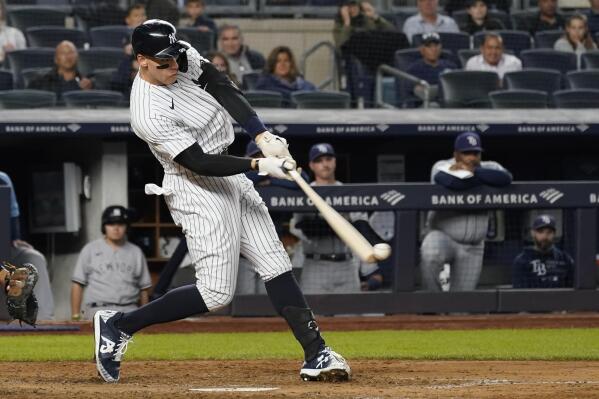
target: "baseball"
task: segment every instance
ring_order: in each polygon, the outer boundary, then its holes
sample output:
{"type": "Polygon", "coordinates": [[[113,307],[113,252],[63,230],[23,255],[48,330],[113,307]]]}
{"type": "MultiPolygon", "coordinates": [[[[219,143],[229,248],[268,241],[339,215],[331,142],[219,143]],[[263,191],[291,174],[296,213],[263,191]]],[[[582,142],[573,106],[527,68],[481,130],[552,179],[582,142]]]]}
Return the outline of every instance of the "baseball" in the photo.
{"type": "Polygon", "coordinates": [[[377,260],[382,260],[386,259],[390,256],[391,252],[391,246],[385,243],[380,243],[375,245],[374,244],[373,250],[374,248],[374,255],[377,260]]]}

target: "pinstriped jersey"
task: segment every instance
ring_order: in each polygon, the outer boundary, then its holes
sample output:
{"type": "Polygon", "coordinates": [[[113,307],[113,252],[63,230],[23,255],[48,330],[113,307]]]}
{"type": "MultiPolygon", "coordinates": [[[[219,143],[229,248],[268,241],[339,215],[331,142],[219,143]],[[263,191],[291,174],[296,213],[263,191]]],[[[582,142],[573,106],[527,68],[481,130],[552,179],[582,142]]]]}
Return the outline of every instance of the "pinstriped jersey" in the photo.
{"type": "Polygon", "coordinates": [[[177,81],[169,86],[154,85],[142,79],[138,73],[133,83],[130,101],[131,125],[135,134],[147,143],[151,151],[162,165],[166,174],[184,174],[184,168],[175,162],[174,158],[185,149],[197,142],[205,153],[218,154],[227,148],[234,140],[234,132],[230,117],[224,108],[207,92],[196,83],[202,73],[201,62],[207,62],[195,49],[191,48],[187,50],[188,66],[187,72],[178,72],[177,81]]]}

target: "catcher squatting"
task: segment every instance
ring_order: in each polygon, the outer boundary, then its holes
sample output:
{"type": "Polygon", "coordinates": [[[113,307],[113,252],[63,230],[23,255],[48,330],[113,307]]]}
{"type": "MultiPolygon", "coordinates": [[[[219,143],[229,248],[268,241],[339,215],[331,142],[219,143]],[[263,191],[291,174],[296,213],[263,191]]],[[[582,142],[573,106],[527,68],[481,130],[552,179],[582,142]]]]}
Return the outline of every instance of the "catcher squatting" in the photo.
{"type": "Polygon", "coordinates": [[[106,382],[118,382],[120,375],[120,363],[133,334],[150,325],[172,321],[216,310],[230,303],[234,294],[240,253],[246,258],[264,281],[268,295],[277,313],[285,319],[306,354],[299,376],[304,380],[350,380],[351,370],[344,358],[326,346],[313,315],[291,271],[291,262],[279,239],[265,205],[244,172],[255,170],[276,178],[291,179],[287,172],[294,169],[296,165],[288,150],[285,139],[269,133],[236,86],[187,43],[177,39],[174,26],[162,20],[149,20],[137,27],[132,34],[132,47],[140,67],[132,87],[130,105],[132,129],[144,141],[165,170],[161,188],[153,184],[146,185],[146,193],[163,195],[175,223],[183,228],[196,271],[196,283],[174,289],[158,299],[131,312],[100,310],[94,316],[95,357],[98,373],[106,382]],[[227,155],[227,147],[235,140],[230,115],[253,137],[265,158],[244,158],[227,155]]]}

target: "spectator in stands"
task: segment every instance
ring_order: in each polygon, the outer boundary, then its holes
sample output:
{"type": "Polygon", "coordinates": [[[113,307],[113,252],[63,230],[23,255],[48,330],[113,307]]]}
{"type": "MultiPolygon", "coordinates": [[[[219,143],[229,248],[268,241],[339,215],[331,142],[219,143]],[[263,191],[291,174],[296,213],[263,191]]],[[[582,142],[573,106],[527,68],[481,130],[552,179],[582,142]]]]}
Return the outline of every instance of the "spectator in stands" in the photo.
{"type": "Polygon", "coordinates": [[[129,211],[124,207],[116,205],[107,207],[102,214],[102,229],[103,237],[87,243],[83,248],[79,256],[72,276],[71,295],[71,308],[73,320],[85,319],[90,320],[96,311],[103,309],[112,309],[120,311],[129,311],[147,303],[149,297],[148,292],[152,284],[145,256],[138,246],[129,242],[126,236],[130,218],[129,211]]]}
{"type": "Polygon", "coordinates": [[[269,90],[281,93],[283,97],[284,104],[291,105],[291,93],[297,91],[315,91],[316,87],[310,82],[305,80],[300,74],[293,54],[290,48],[286,46],[278,46],[272,50],[267,59],[264,74],[259,78],[255,88],[258,90],[269,90]]]}
{"type": "MultiPolygon", "coordinates": [[[[427,81],[430,85],[429,100],[433,100],[438,97],[439,87],[439,75],[446,70],[450,70],[457,69],[457,66],[450,60],[441,59],[442,51],[442,47],[439,35],[434,32],[423,34],[422,42],[419,49],[422,57],[420,60],[416,61],[409,66],[407,70],[408,73],[420,79],[427,81]]],[[[416,96],[424,100],[425,96],[424,87],[421,85],[415,85],[413,91],[416,96]]]]}
{"type": "Polygon", "coordinates": [[[499,19],[489,17],[488,12],[488,8],[485,0],[468,0],[467,7],[468,16],[464,24],[460,26],[460,30],[471,35],[479,31],[494,30],[500,30],[506,28],[499,19]]]}
{"type": "Polygon", "coordinates": [[[522,69],[522,62],[515,56],[504,53],[503,40],[498,34],[492,33],[486,34],[483,42],[480,48],[481,54],[471,57],[466,64],[466,70],[477,71],[487,71],[496,72],[501,80],[506,72],[518,71],[522,69]]]}
{"type": "MultiPolygon", "coordinates": [[[[511,0],[485,0],[487,7],[491,10],[499,10],[504,12],[508,14],[510,13],[511,0]]],[[[451,15],[453,12],[458,11],[463,9],[466,2],[463,0],[448,0],[445,4],[444,8],[445,12],[451,15]]]]}
{"type": "Polygon", "coordinates": [[[148,19],[160,19],[165,20],[176,26],[178,25],[180,17],[180,13],[177,4],[175,0],[146,0],[146,12],[148,19]]]}
{"type": "Polygon", "coordinates": [[[352,0],[348,0],[343,2],[335,18],[333,33],[335,44],[338,49],[349,40],[352,35],[359,32],[378,31],[395,31],[395,26],[378,14],[372,4],[366,1],[352,0]]]}
{"type": "MultiPolygon", "coordinates": [[[[34,288],[34,293],[37,298],[39,306],[38,315],[38,320],[51,320],[54,316],[54,301],[50,281],[46,259],[44,255],[38,251],[30,244],[22,239],[20,225],[20,208],[16,196],[12,181],[6,173],[0,171],[0,185],[8,186],[10,190],[10,241],[9,252],[7,261],[15,265],[21,265],[25,263],[31,263],[36,267],[39,275],[37,284],[34,288]]],[[[3,301],[0,306],[7,306],[3,301]]]]}
{"type": "Polygon", "coordinates": [[[409,17],[404,23],[403,30],[410,42],[413,42],[413,36],[417,34],[422,34],[432,32],[459,32],[459,28],[453,18],[438,13],[438,0],[417,0],[418,14],[409,17]]]}
{"type": "Polygon", "coordinates": [[[133,82],[139,69],[139,65],[135,56],[131,55],[125,57],[121,62],[117,70],[112,76],[111,83],[111,90],[122,92],[126,99],[129,99],[133,82]]]}
{"type": "Polygon", "coordinates": [[[18,29],[7,25],[6,21],[7,13],[6,15],[7,9],[5,0],[0,0],[0,64],[6,59],[6,53],[16,50],[26,48],[26,40],[22,32],[18,29]]]}
{"type": "MultiPolygon", "coordinates": [[[[444,210],[434,210],[427,214],[427,233],[421,245],[421,271],[423,288],[432,291],[441,291],[439,275],[445,264],[450,264],[450,291],[468,291],[476,288],[482,268],[484,249],[484,242],[487,235],[489,216],[489,211],[483,210],[464,211],[444,210]]],[[[511,174],[498,163],[493,161],[481,161],[482,148],[480,136],[473,132],[466,132],[457,136],[454,145],[453,158],[436,162],[431,170],[431,182],[452,190],[463,190],[483,185],[499,187],[509,185],[512,180],[511,174]]]]}
{"type": "Polygon", "coordinates": [[[531,232],[533,246],[525,248],[514,260],[512,272],[512,280],[513,288],[555,288],[572,287],[573,279],[574,262],[571,256],[555,246],[556,222],[552,216],[544,214],[539,216],[533,221],[531,232]]]}
{"type": "Polygon", "coordinates": [[[227,58],[222,52],[216,51],[211,51],[205,55],[206,59],[207,59],[215,66],[217,70],[226,74],[229,78],[236,86],[241,87],[241,85],[236,76],[231,72],[229,63],[227,58]]]}
{"type": "Polygon", "coordinates": [[[563,28],[565,21],[563,16],[558,13],[557,0],[538,0],[539,11],[527,22],[529,31],[533,36],[536,32],[550,30],[559,30],[563,28]]]}
{"type": "Polygon", "coordinates": [[[243,74],[263,69],[265,64],[265,60],[262,54],[251,49],[243,43],[243,38],[242,33],[239,27],[234,25],[223,25],[219,31],[219,50],[226,56],[230,66],[231,71],[239,80],[243,79],[243,74]]]}
{"type": "Polygon", "coordinates": [[[185,5],[185,16],[181,19],[180,26],[185,27],[194,27],[203,32],[212,31],[215,37],[217,36],[218,32],[217,26],[213,20],[204,14],[205,10],[205,4],[204,0],[186,0],[185,5]]]}
{"type": "Polygon", "coordinates": [[[576,14],[569,17],[566,23],[565,28],[566,31],[564,36],[557,40],[554,45],[555,50],[570,52],[574,52],[579,56],[587,51],[596,49],[597,47],[592,37],[589,32],[585,15],[576,14]]]}
{"type": "Polygon", "coordinates": [[[124,21],[128,28],[133,29],[145,22],[147,19],[146,13],[146,9],[144,5],[140,3],[135,3],[128,8],[124,21]]]}
{"type": "Polygon", "coordinates": [[[90,79],[81,75],[77,68],[78,60],[78,53],[74,44],[69,41],[63,41],[57,45],[55,52],[55,66],[50,72],[35,79],[30,83],[29,88],[43,90],[52,91],[56,93],[57,99],[60,102],[62,98],[62,93],[75,90],[88,90],[93,88],[93,84],[90,79]]]}
{"type": "Polygon", "coordinates": [[[590,4],[590,7],[587,11],[586,9],[584,14],[587,18],[587,23],[590,31],[593,36],[599,31],[599,0],[589,0],[590,4]]]}

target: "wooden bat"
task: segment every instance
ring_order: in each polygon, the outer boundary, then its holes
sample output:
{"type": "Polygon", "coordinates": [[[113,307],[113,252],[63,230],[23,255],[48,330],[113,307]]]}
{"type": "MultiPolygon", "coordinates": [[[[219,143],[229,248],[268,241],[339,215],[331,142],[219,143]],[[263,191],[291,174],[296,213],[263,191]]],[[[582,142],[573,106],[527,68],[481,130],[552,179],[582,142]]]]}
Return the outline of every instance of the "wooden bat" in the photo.
{"type": "Polygon", "coordinates": [[[312,201],[323,217],[343,242],[363,261],[369,263],[373,263],[384,259],[390,255],[390,247],[386,244],[377,244],[377,251],[356,228],[335,210],[318,194],[312,188],[301,176],[297,171],[292,170],[288,173],[304,192],[312,201]],[[384,249],[378,246],[382,246],[389,249],[384,249]],[[379,249],[383,250],[380,253],[379,249]]]}

